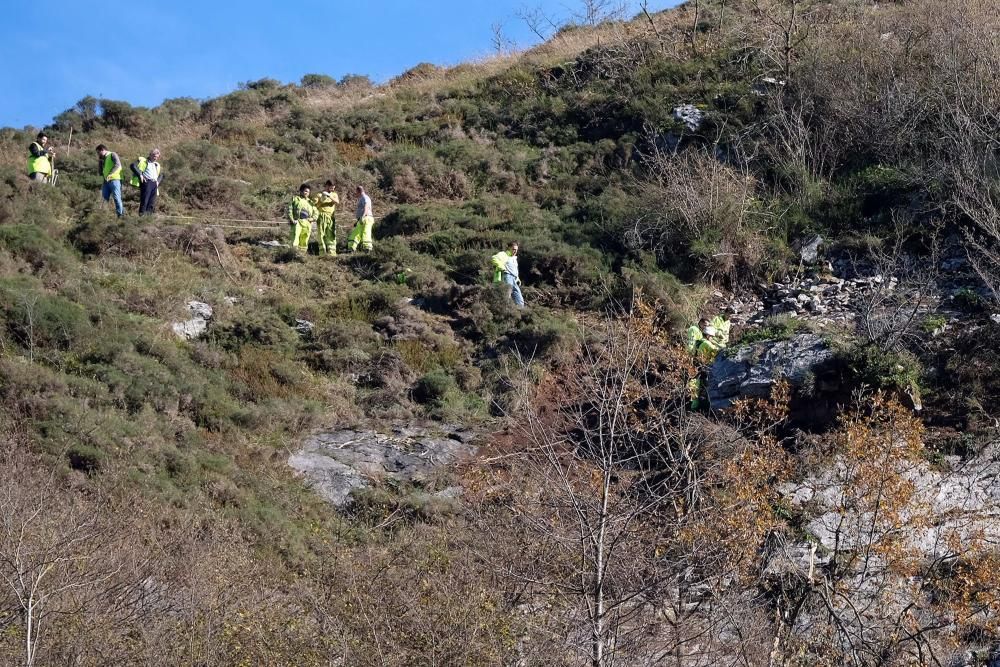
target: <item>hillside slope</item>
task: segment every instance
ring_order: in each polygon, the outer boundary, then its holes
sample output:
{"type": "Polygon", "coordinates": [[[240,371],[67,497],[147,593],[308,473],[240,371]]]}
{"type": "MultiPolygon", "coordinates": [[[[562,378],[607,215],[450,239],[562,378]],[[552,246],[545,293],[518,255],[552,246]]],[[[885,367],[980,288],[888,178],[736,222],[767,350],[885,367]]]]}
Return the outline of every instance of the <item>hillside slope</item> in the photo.
{"type": "Polygon", "coordinates": [[[0,471],[7,483],[0,495],[0,657],[5,664],[292,665],[669,664],[826,665],[972,664],[1000,646],[996,535],[989,521],[1000,505],[976,480],[990,476],[1000,354],[994,310],[1000,226],[996,212],[998,19],[986,1],[887,3],[769,0],[732,4],[706,0],[632,22],[565,28],[533,51],[445,70],[422,64],[384,86],[311,74],[296,86],[263,79],[214,100],[175,99],[151,110],[87,97],[46,128],[58,151],[59,185],[30,188],[22,167],[34,130],[0,129],[0,471]],[[819,331],[837,361],[831,373],[716,415],[688,410],[692,361],[678,344],[683,325],[735,302],[762,299],[774,316],[745,318],[733,346],[819,331]],[[341,512],[330,508],[285,465],[307,434],[333,428],[455,427],[481,432],[482,456],[414,483],[380,475],[341,512]],[[301,182],[338,184],[341,246],[352,223],[354,185],[369,188],[378,218],[375,251],[325,259],[269,244],[286,238],[283,208],[301,182]],[[165,178],[158,217],[117,219],[99,200],[98,142],[131,161],[154,146],[162,149],[165,178]],[[867,277],[849,317],[833,322],[781,305],[835,286],[830,272],[867,277]],[[528,309],[519,312],[490,280],[488,257],[514,239],[519,242],[528,309]],[[968,480],[970,521],[961,529],[941,517],[967,516],[932,499],[953,480],[968,480]],[[214,310],[203,336],[182,341],[171,326],[188,318],[192,300],[214,310]],[[901,538],[930,525],[945,549],[901,538]],[[811,263],[798,250],[817,234],[826,253],[811,263]],[[800,409],[831,395],[824,420],[800,409]]]}

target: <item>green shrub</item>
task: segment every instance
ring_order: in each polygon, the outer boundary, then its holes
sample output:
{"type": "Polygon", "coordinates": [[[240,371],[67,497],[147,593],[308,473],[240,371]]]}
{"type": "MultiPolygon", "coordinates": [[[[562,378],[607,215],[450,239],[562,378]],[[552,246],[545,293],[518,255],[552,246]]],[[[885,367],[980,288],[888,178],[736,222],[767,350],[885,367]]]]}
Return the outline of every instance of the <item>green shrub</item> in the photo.
{"type": "Polygon", "coordinates": [[[920,382],[923,376],[923,369],[919,360],[912,354],[906,351],[892,352],[872,344],[856,344],[840,351],[840,357],[845,362],[854,384],[862,384],[870,388],[919,393],[920,382]]]}
{"type": "Polygon", "coordinates": [[[212,341],[227,351],[236,352],[245,346],[250,345],[273,348],[277,350],[289,351],[295,348],[298,342],[298,335],[289,325],[272,312],[254,310],[238,314],[230,321],[217,323],[211,328],[209,336],[212,341]]]}
{"type": "Polygon", "coordinates": [[[70,465],[74,469],[90,474],[100,471],[105,464],[106,455],[98,449],[89,445],[79,444],[75,444],[68,449],[66,453],[67,459],[70,465]]]}
{"type": "Polygon", "coordinates": [[[27,287],[22,283],[12,284],[8,281],[0,281],[0,291],[4,296],[3,311],[7,320],[7,330],[14,340],[35,355],[55,349],[66,350],[85,337],[91,325],[82,307],[60,296],[47,294],[27,287]]]}
{"type": "Polygon", "coordinates": [[[738,340],[739,344],[750,344],[765,341],[775,341],[786,340],[798,334],[809,330],[808,323],[785,314],[767,317],[760,326],[752,329],[745,330],[738,340]]]}
{"type": "Polygon", "coordinates": [[[443,369],[436,369],[419,378],[413,387],[412,396],[416,402],[426,405],[437,405],[451,392],[457,392],[458,388],[454,377],[443,369]]]}
{"type": "Polygon", "coordinates": [[[952,298],[952,302],[956,308],[962,312],[970,314],[980,314],[986,312],[987,308],[987,301],[977,292],[964,286],[956,292],[952,298]]]}
{"type": "Polygon", "coordinates": [[[148,250],[154,243],[142,235],[138,227],[131,224],[123,224],[108,212],[95,212],[79,221],[70,231],[68,237],[73,246],[86,256],[100,256],[109,254],[124,257],[135,257],[148,250]]]}
{"type": "Polygon", "coordinates": [[[46,233],[44,229],[35,224],[11,224],[9,225],[0,225],[0,246],[6,249],[14,256],[27,263],[35,273],[42,271],[57,273],[65,271],[71,264],[72,259],[65,246],[50,235],[46,233]]]}

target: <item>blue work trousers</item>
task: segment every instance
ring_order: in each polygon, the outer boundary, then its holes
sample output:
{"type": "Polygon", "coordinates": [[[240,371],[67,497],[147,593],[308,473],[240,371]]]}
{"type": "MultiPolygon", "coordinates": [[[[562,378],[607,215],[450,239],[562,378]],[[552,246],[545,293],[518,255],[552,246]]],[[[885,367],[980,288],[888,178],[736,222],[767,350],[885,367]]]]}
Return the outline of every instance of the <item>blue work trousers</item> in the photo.
{"type": "Polygon", "coordinates": [[[105,202],[113,198],[117,216],[122,217],[124,212],[123,207],[121,189],[121,180],[114,180],[110,181],[105,181],[102,187],[102,196],[105,202]]]}
{"type": "Polygon", "coordinates": [[[508,285],[511,289],[511,296],[516,306],[523,308],[525,304],[518,280],[519,279],[512,274],[504,271],[503,276],[504,283],[508,285]]]}

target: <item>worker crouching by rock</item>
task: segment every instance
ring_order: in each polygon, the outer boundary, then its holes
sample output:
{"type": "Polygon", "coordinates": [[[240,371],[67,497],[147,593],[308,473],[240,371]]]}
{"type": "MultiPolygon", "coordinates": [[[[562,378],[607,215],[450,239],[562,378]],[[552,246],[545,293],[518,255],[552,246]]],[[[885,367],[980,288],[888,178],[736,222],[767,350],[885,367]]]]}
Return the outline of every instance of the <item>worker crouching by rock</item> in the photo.
{"type": "Polygon", "coordinates": [[[689,380],[688,387],[691,399],[690,404],[691,409],[696,410],[700,408],[704,383],[703,381],[704,369],[714,361],[719,352],[728,346],[730,335],[731,323],[719,314],[711,320],[702,317],[697,325],[693,325],[687,329],[687,351],[692,355],[694,364],[697,369],[697,375],[689,380]]]}

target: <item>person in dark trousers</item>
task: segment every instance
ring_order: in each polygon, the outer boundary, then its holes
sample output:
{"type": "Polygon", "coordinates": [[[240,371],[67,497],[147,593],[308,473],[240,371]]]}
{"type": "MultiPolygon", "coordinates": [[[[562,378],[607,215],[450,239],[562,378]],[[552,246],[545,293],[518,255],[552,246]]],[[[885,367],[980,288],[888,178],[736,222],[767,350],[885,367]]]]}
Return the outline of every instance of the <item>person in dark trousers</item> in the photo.
{"type": "Polygon", "coordinates": [[[43,132],[39,132],[35,142],[31,143],[29,147],[28,170],[30,180],[38,182],[48,182],[52,176],[52,164],[51,160],[55,155],[53,149],[47,146],[48,142],[48,138],[43,132]]]}
{"type": "Polygon", "coordinates": [[[133,176],[131,180],[132,185],[140,187],[140,200],[139,215],[149,215],[154,214],[159,185],[162,180],[162,169],[158,161],[161,154],[159,150],[154,148],[147,157],[140,157],[129,166],[133,176]]]}

